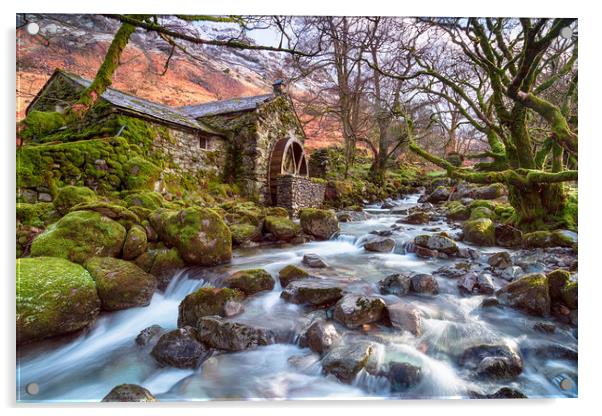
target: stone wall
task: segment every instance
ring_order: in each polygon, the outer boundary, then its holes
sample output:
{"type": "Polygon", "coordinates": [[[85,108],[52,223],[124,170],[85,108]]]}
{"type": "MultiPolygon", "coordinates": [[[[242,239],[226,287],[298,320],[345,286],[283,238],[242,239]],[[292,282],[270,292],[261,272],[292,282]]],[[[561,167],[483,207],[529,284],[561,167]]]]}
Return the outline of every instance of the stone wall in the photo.
{"type": "Polygon", "coordinates": [[[325,185],[320,183],[316,183],[309,178],[291,175],[280,175],[278,181],[277,206],[286,208],[292,215],[296,215],[300,209],[305,208],[319,207],[323,204],[325,189],[325,185]]]}

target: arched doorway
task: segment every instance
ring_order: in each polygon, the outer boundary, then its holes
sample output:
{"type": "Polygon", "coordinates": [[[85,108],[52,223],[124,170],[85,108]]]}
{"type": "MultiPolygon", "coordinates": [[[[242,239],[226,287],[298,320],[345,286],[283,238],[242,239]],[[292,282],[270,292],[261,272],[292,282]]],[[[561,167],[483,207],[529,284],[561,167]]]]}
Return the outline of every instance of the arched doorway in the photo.
{"type": "Polygon", "coordinates": [[[272,203],[275,204],[277,199],[277,186],[278,175],[288,174],[307,177],[309,176],[307,159],[302,145],[297,139],[281,139],[275,144],[270,157],[268,180],[268,184],[272,203]]]}

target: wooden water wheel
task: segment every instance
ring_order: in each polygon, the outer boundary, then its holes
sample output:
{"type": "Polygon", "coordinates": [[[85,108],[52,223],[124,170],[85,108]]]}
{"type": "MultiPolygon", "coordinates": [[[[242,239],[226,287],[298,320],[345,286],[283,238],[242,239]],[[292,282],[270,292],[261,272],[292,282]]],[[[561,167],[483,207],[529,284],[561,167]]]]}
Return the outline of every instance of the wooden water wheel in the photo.
{"type": "Polygon", "coordinates": [[[285,174],[303,176],[308,177],[308,165],[305,153],[302,144],[295,139],[281,139],[275,144],[270,157],[268,180],[272,203],[276,203],[277,197],[277,184],[278,176],[285,174]]]}

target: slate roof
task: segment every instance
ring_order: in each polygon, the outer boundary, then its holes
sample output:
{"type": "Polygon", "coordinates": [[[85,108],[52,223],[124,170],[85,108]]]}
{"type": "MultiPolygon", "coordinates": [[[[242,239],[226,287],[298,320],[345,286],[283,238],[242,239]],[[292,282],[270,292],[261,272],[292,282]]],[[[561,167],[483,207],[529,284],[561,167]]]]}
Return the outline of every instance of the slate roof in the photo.
{"type": "Polygon", "coordinates": [[[222,114],[251,110],[256,108],[257,106],[274,97],[274,94],[266,94],[255,96],[234,98],[234,99],[223,100],[200,104],[179,107],[178,109],[193,118],[197,118],[222,114]]]}
{"type": "MultiPolygon", "coordinates": [[[[102,98],[117,107],[146,115],[161,120],[178,125],[196,129],[207,130],[206,126],[203,125],[183,111],[161,104],[149,101],[133,95],[131,95],[109,87],[102,95],[102,98]]],[[[90,80],[81,77],[61,70],[60,73],[72,81],[86,88],[91,84],[90,80]]]]}

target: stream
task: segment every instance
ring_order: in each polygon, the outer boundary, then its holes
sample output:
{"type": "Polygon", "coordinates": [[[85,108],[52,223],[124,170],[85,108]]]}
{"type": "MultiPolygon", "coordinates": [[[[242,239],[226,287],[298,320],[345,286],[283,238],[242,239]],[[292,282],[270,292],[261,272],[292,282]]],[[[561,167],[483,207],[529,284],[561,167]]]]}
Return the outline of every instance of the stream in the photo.
{"type": "MultiPolygon", "coordinates": [[[[209,269],[192,268],[178,272],[164,293],[156,292],[149,306],[104,314],[85,332],[20,347],[17,352],[17,397],[18,401],[99,402],[114,386],[124,383],[138,384],[146,388],[160,401],[180,401],[241,399],[384,398],[418,399],[467,398],[470,392],[491,393],[505,386],[516,388],[531,398],[577,397],[577,361],[551,355],[523,354],[523,372],[511,381],[477,380],[453,358],[471,345],[507,343],[522,351],[537,351],[538,346],[557,345],[577,350],[577,340],[574,328],[560,324],[552,334],[535,331],[532,326],[543,319],[529,316],[511,308],[481,308],[484,295],[461,295],[454,279],[436,275],[440,293],[434,297],[408,293],[403,299],[419,309],[423,316],[423,333],[419,337],[381,325],[342,333],[346,339],[368,339],[376,345],[378,365],[401,360],[421,367],[422,378],[418,384],[403,394],[392,397],[388,379],[361,371],[350,385],[342,383],[333,376],[323,374],[319,355],[296,344],[296,338],[314,312],[305,307],[288,303],[280,298],[281,288],[278,282],[278,271],[290,263],[306,268],[301,262],[304,254],[313,253],[323,258],[330,267],[316,271],[318,275],[349,280],[355,293],[378,294],[377,282],[392,273],[406,272],[431,273],[445,265],[454,264],[452,259],[423,259],[404,251],[404,243],[434,227],[451,234],[457,232],[444,220],[423,225],[405,225],[393,234],[397,244],[391,253],[374,253],[363,250],[363,243],[372,230],[389,230],[402,216],[374,205],[364,208],[372,217],[362,221],[341,223],[341,235],[328,241],[291,245],[236,249],[231,264],[209,269]],[[227,272],[252,268],[264,268],[276,279],[276,285],[272,291],[258,293],[245,300],[245,311],[235,320],[257,326],[290,331],[290,343],[279,343],[234,353],[215,354],[194,371],[159,366],[149,354],[150,347],[137,346],[134,340],[141,330],[155,324],[167,329],[176,328],[179,302],[188,294],[205,285],[219,286],[221,277],[227,272]],[[38,383],[40,393],[32,397],[24,391],[28,383],[38,383]],[[572,388],[563,390],[560,386],[562,378],[571,380],[572,388]]],[[[393,201],[397,208],[409,208],[417,205],[418,194],[393,201]]],[[[508,251],[499,247],[479,248],[480,253],[508,251]]],[[[394,295],[379,295],[384,299],[394,300],[394,295]]],[[[496,288],[502,283],[495,280],[496,288]]]]}

